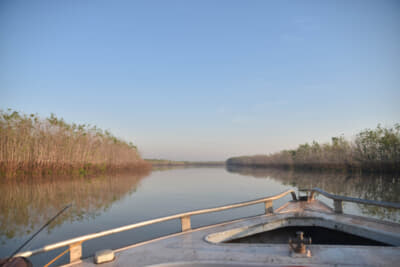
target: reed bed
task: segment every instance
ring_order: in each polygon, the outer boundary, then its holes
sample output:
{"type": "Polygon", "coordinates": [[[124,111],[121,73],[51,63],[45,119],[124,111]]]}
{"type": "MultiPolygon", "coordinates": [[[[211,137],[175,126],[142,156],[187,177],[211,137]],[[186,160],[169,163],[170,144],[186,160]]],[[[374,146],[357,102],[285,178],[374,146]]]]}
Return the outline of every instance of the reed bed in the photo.
{"type": "Polygon", "coordinates": [[[227,165],[262,167],[297,168],[302,169],[330,169],[352,171],[379,172],[400,172],[400,124],[396,124],[393,128],[385,128],[378,125],[376,129],[367,129],[362,131],[356,135],[355,139],[351,141],[347,140],[342,136],[338,137],[332,137],[331,143],[320,144],[314,140],[311,144],[306,143],[298,146],[298,148],[293,150],[284,150],[277,153],[266,155],[245,156],[230,158],[227,161],[227,165]]]}
{"type": "Polygon", "coordinates": [[[68,124],[62,118],[58,118],[53,114],[44,120],[34,114],[26,115],[9,109],[6,111],[0,110],[0,176],[5,177],[30,176],[42,176],[58,174],[79,175],[85,175],[100,172],[124,170],[136,170],[149,168],[150,164],[144,161],[140,156],[136,147],[132,143],[128,143],[115,137],[111,133],[89,125],[68,124]]]}

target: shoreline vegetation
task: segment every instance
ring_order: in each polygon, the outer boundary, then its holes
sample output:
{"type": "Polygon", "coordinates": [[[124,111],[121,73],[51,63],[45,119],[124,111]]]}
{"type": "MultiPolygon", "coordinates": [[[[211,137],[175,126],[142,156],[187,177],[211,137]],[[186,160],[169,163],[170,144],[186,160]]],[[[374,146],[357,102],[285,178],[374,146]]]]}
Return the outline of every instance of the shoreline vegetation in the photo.
{"type": "Polygon", "coordinates": [[[400,124],[396,124],[391,128],[385,128],[378,125],[376,129],[366,129],[357,134],[354,140],[346,140],[343,136],[337,137],[333,137],[330,143],[320,144],[314,140],[311,144],[306,143],[299,145],[297,149],[291,150],[284,150],[276,153],[265,155],[244,156],[228,158],[226,162],[227,166],[260,167],[290,169],[313,170],[334,170],[352,172],[367,172],[400,173],[400,124]]]}
{"type": "Polygon", "coordinates": [[[47,176],[60,175],[85,176],[94,174],[124,171],[135,171],[142,172],[150,169],[151,165],[140,157],[136,146],[117,138],[108,131],[104,131],[88,124],[68,124],[61,118],[57,118],[53,113],[49,118],[42,119],[35,114],[25,115],[9,109],[6,111],[0,110],[0,177],[10,178],[32,176],[47,176]]]}
{"type": "Polygon", "coordinates": [[[144,160],[148,162],[154,167],[178,167],[180,166],[185,167],[189,167],[191,166],[196,167],[200,167],[205,166],[203,167],[218,166],[225,166],[225,161],[177,161],[162,159],[146,159],[144,160]]]}

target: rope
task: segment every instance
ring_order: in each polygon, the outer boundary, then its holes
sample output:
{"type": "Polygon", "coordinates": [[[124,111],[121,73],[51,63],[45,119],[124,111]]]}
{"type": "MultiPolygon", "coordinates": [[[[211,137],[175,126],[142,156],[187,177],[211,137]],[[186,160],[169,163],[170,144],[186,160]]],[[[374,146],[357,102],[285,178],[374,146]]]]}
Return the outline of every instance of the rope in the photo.
{"type": "MultiPolygon", "coordinates": [[[[47,267],[49,266],[57,260],[64,255],[69,251],[70,251],[71,247],[70,245],[68,248],[69,249],[67,249],[52,260],[43,267],[47,267]]],[[[81,241],[79,242],[74,244],[76,244],[83,245],[81,244],[85,241],[81,241]]]]}
{"type": "Polygon", "coordinates": [[[69,248],[67,249],[63,252],[53,259],[48,263],[43,267],[47,267],[49,266],[65,254],[71,249],[69,248]]]}

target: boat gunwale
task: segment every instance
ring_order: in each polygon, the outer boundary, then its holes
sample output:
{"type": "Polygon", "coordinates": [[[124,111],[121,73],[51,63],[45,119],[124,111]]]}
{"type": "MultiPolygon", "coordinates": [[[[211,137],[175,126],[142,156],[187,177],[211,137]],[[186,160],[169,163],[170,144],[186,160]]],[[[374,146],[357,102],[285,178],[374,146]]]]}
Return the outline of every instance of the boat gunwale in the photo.
{"type": "MultiPolygon", "coordinates": [[[[66,246],[81,245],[83,242],[97,238],[117,233],[142,227],[171,220],[178,219],[190,218],[190,216],[216,212],[263,203],[270,202],[277,200],[289,194],[293,195],[292,196],[293,200],[296,200],[296,192],[292,189],[290,189],[275,195],[267,197],[223,206],[211,208],[203,209],[180,213],[159,218],[149,220],[132,224],[90,234],[77,237],[45,246],[41,248],[35,250],[18,253],[15,257],[28,257],[60,248],[66,246]]],[[[184,229],[181,230],[184,232],[184,229]]],[[[183,222],[182,227],[183,229],[183,222]]]]}
{"type": "Polygon", "coordinates": [[[389,202],[383,201],[379,201],[364,199],[344,196],[332,194],[325,191],[319,188],[315,187],[311,189],[299,189],[299,191],[306,191],[311,193],[309,199],[314,199],[315,194],[318,193],[322,195],[335,201],[342,201],[355,203],[360,204],[377,206],[387,208],[391,208],[400,209],[400,203],[389,202]]]}
{"type": "MultiPolygon", "coordinates": [[[[182,231],[175,234],[181,234],[192,230],[190,223],[190,216],[216,212],[258,204],[265,203],[265,214],[273,214],[272,206],[272,202],[281,198],[289,194],[291,194],[294,201],[297,201],[296,193],[292,188],[281,193],[267,197],[218,207],[196,210],[163,217],[149,220],[128,225],[111,229],[77,237],[45,246],[36,250],[21,252],[14,257],[28,257],[63,247],[68,246],[71,248],[78,246],[81,250],[82,243],[86,241],[105,236],[154,224],[176,219],[181,219],[182,231]]],[[[395,203],[374,201],[341,196],[330,194],[319,188],[315,188],[311,189],[302,189],[298,191],[305,191],[310,192],[310,196],[307,197],[307,201],[313,200],[315,193],[320,193],[326,197],[333,199],[335,203],[344,201],[390,208],[396,208],[400,209],[400,203],[395,203]]],[[[81,253],[76,257],[71,256],[72,250],[70,256],[70,263],[75,262],[81,259],[81,253]]],[[[200,227],[200,228],[212,226],[211,225],[200,227]]],[[[334,212],[338,213],[335,208],[334,212]]],[[[281,206],[277,211],[281,210],[281,206]]]]}
{"type": "MultiPolygon", "coordinates": [[[[396,236],[393,236],[393,232],[384,230],[377,228],[372,228],[367,225],[358,224],[354,225],[352,222],[332,217],[332,213],[328,213],[321,211],[314,211],[305,209],[303,213],[299,214],[295,212],[281,213],[282,216],[275,216],[275,219],[262,222],[244,227],[236,227],[220,232],[216,232],[206,235],[204,239],[207,242],[211,244],[227,244],[231,241],[236,239],[250,236],[264,232],[291,226],[315,226],[350,234],[384,243],[390,246],[400,246],[400,235],[396,236]],[[232,231],[232,235],[228,233],[232,231]],[[224,237],[217,237],[221,235],[224,237]]],[[[365,217],[354,215],[347,215],[346,213],[345,218],[352,220],[365,220],[365,217]]],[[[382,224],[382,222],[373,218],[367,218],[366,223],[382,224]]],[[[398,223],[386,222],[383,225],[390,226],[398,226],[398,223]]]]}
{"type": "MultiPolygon", "coordinates": [[[[359,218],[357,219],[362,220],[366,217],[348,214],[340,215],[327,212],[304,209],[304,212],[287,212],[265,215],[264,214],[246,218],[237,219],[232,221],[224,222],[213,225],[204,226],[185,232],[181,232],[149,240],[134,244],[114,250],[114,251],[118,257],[131,257],[130,250],[148,246],[143,250],[148,250],[150,245],[155,247],[159,243],[166,247],[171,248],[171,243],[178,242],[179,239],[186,239],[183,236],[189,235],[189,239],[196,239],[197,241],[202,241],[210,246],[217,248],[243,248],[243,244],[227,243],[218,243],[208,242],[205,237],[213,233],[219,232],[218,228],[234,229],[240,227],[240,225],[244,226],[249,222],[254,225],[258,225],[263,221],[273,217],[279,217],[282,219],[289,219],[301,214],[307,218],[311,216],[315,218],[324,219],[319,216],[328,216],[331,220],[335,217],[347,218],[348,219],[359,218]]],[[[342,252],[354,249],[364,251],[371,251],[371,249],[378,249],[383,248],[380,246],[348,245],[338,245],[318,244],[316,245],[309,245],[311,249],[325,249],[340,248],[342,252]]],[[[246,244],[247,247],[258,248],[278,248],[281,250],[288,247],[287,244],[258,244],[246,244]]],[[[67,264],[62,266],[96,266],[93,264],[87,264],[92,261],[92,256],[89,256],[82,260],[82,265],[77,262],[67,264]]],[[[398,251],[400,247],[398,246],[383,247],[393,252],[394,251],[398,251]]],[[[379,223],[379,221],[372,218],[365,218],[372,221],[372,222],[379,223]]],[[[400,225],[396,223],[384,222],[398,227],[400,225]]],[[[320,261],[314,266],[322,266],[320,261]]],[[[201,250],[201,242],[197,244],[201,250]]],[[[163,262],[159,262],[160,266],[162,266],[163,262]]],[[[296,202],[289,202],[292,203],[296,206],[296,202]]],[[[192,262],[186,260],[183,262],[192,262]]],[[[154,266],[158,266],[158,264],[154,264],[154,266]]],[[[188,248],[191,249],[197,249],[197,248],[188,248]]]]}

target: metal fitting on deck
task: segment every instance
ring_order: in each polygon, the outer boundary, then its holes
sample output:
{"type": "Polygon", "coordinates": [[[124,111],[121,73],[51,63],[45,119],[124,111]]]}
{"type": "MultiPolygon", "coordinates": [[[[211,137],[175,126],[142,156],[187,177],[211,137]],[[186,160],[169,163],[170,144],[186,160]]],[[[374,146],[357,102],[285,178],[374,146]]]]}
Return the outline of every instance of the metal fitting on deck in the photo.
{"type": "Polygon", "coordinates": [[[96,252],[93,259],[95,264],[99,264],[112,261],[116,258],[115,257],[113,250],[108,249],[104,249],[96,252]]]}
{"type": "Polygon", "coordinates": [[[297,254],[304,255],[308,257],[312,256],[311,255],[310,251],[305,246],[311,244],[312,241],[310,237],[305,238],[304,235],[305,234],[301,231],[297,231],[296,234],[297,235],[296,238],[292,239],[293,238],[289,238],[289,245],[292,251],[297,254]]]}

